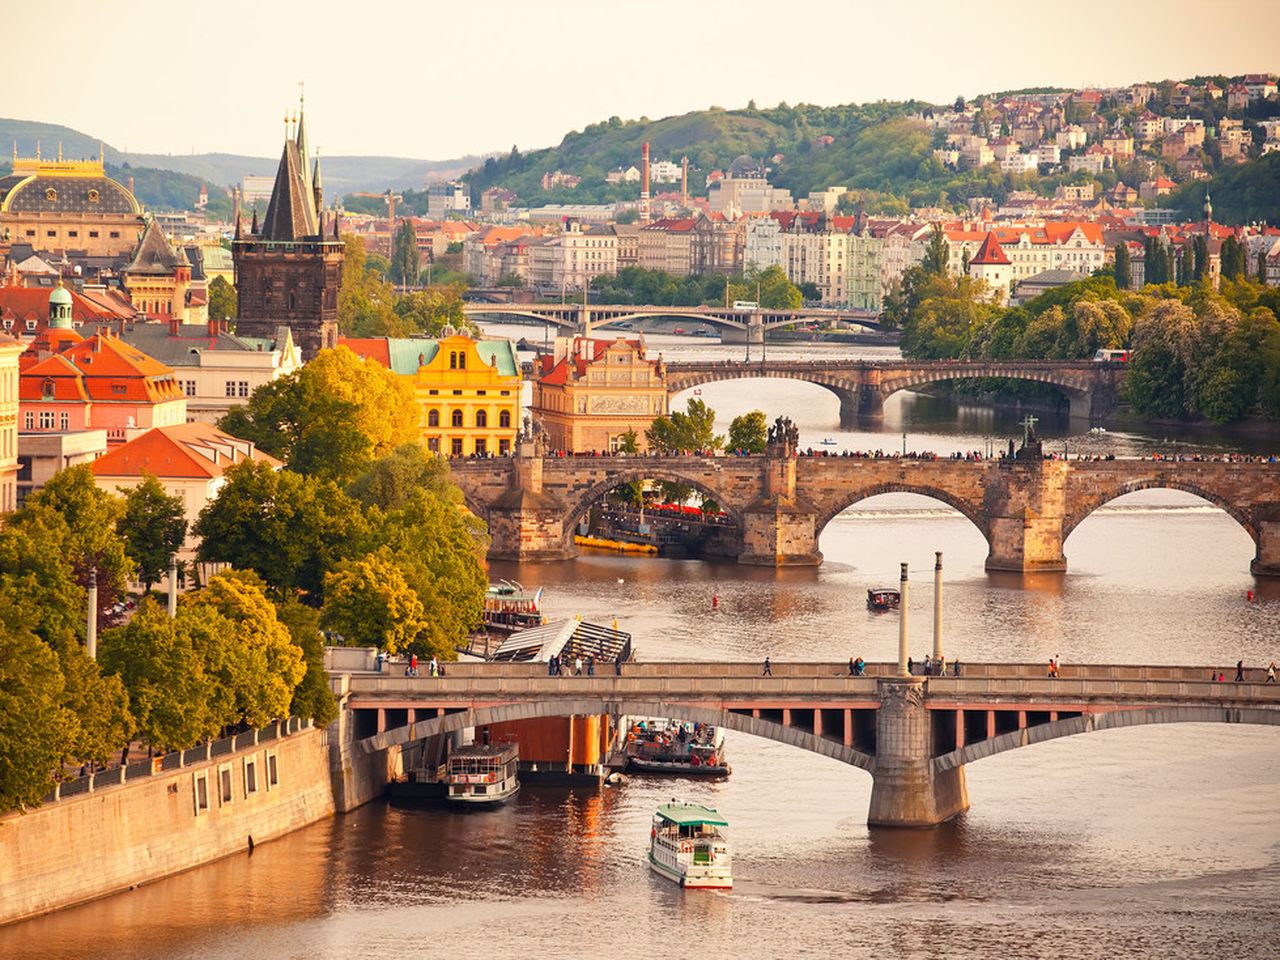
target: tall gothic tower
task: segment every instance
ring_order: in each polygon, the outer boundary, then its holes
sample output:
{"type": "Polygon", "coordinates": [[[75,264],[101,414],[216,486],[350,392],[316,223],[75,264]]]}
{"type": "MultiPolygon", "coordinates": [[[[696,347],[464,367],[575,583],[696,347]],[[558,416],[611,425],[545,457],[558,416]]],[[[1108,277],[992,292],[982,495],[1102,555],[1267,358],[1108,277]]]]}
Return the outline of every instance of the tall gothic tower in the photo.
{"type": "Polygon", "coordinates": [[[338,236],[338,222],[335,216],[330,234],[326,237],[318,157],[313,166],[308,162],[304,122],[300,114],[295,137],[287,135],[265,219],[259,228],[256,213],[251,231],[244,235],[238,219],[232,248],[238,301],[237,333],[243,336],[273,338],[280,326],[289,327],[306,360],[313,358],[322,349],[336,347],[338,334],[338,299],[343,259],[343,245],[338,236]]]}

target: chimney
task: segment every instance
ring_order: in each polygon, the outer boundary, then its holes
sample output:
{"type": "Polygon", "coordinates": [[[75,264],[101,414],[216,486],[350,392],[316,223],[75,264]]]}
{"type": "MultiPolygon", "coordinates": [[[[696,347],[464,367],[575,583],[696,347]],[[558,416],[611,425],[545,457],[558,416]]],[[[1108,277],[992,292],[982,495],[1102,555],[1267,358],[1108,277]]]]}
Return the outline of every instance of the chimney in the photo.
{"type": "Polygon", "coordinates": [[[221,328],[220,320],[216,317],[208,317],[207,325],[208,335],[211,337],[216,337],[219,335],[221,328]]]}
{"type": "Polygon", "coordinates": [[[169,336],[178,336],[179,332],[180,322],[179,318],[172,314],[169,319],[169,336]]]}
{"type": "Polygon", "coordinates": [[[640,220],[646,223],[650,220],[650,148],[649,142],[644,142],[642,149],[642,175],[641,179],[640,220]]]}

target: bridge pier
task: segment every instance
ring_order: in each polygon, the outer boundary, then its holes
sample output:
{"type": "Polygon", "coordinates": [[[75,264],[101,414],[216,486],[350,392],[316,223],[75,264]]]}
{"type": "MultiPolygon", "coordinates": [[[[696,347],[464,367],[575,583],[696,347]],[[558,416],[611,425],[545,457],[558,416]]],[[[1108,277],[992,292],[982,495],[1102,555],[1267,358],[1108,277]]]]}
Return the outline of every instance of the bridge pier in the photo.
{"type": "Polygon", "coordinates": [[[1255,514],[1255,526],[1257,542],[1256,555],[1250,566],[1250,571],[1254,576],[1267,577],[1280,577],[1280,503],[1269,508],[1259,509],[1255,514]]]}
{"type": "Polygon", "coordinates": [[[1074,420],[1078,419],[1089,421],[1093,420],[1093,397],[1091,393],[1082,394],[1068,393],[1067,397],[1069,402],[1069,419],[1074,420]]]}
{"type": "Polygon", "coordinates": [[[1027,460],[1002,463],[996,473],[989,477],[984,489],[984,511],[988,517],[986,533],[989,547],[985,568],[994,571],[1039,572],[1065,571],[1067,567],[1063,549],[1068,463],[1064,461],[1027,460]]]}
{"type": "Polygon", "coordinates": [[[876,719],[876,756],[872,769],[873,783],[867,825],[877,827],[921,828],[937,826],[970,808],[963,764],[946,771],[934,772],[931,756],[931,720],[925,705],[925,677],[894,677],[877,679],[877,691],[880,701],[876,719]]]}
{"type": "Polygon", "coordinates": [[[517,445],[517,454],[512,460],[513,472],[509,479],[509,488],[492,502],[487,513],[491,544],[488,556],[492,559],[532,562],[566,559],[576,554],[570,534],[564,529],[568,509],[562,501],[543,490],[543,459],[535,442],[522,438],[517,445]]]}
{"type": "Polygon", "coordinates": [[[814,566],[822,564],[822,555],[818,549],[818,516],[816,508],[796,496],[796,477],[797,463],[794,450],[787,445],[771,445],[765,463],[766,471],[762,496],[742,512],[742,552],[737,559],[740,564],[767,566],[814,566]]]}

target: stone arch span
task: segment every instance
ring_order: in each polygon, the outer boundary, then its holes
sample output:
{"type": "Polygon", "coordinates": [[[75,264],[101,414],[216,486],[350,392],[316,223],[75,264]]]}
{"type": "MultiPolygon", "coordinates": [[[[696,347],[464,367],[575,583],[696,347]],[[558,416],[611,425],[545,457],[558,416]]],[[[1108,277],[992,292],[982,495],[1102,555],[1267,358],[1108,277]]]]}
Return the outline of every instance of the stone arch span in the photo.
{"type": "Polygon", "coordinates": [[[665,717],[684,721],[710,724],[801,748],[871,772],[875,763],[874,756],[844,745],[840,742],[792,727],[711,705],[662,701],[583,699],[558,698],[553,700],[531,700],[471,707],[465,710],[423,720],[377,734],[357,742],[356,747],[366,755],[442,733],[452,732],[479,725],[511,721],[575,715],[606,714],[647,717],[665,717]]]}
{"type": "Polygon", "coordinates": [[[901,481],[890,481],[869,486],[850,493],[845,493],[824,504],[815,524],[815,536],[820,537],[826,526],[846,509],[863,500],[883,494],[894,493],[906,493],[920,495],[937,500],[951,507],[971,521],[981,535],[989,542],[990,534],[982,504],[972,502],[940,487],[901,481]]]}
{"type": "Polygon", "coordinates": [[[891,374],[881,379],[876,391],[881,404],[895,393],[928,384],[970,379],[1002,379],[1045,384],[1052,387],[1064,395],[1068,402],[1071,416],[1089,417],[1091,411],[1093,396],[1092,382],[1081,382],[1083,376],[1072,376],[1068,373],[1022,365],[1006,368],[990,368],[986,365],[957,365],[953,367],[944,364],[891,374]]]}
{"type": "Polygon", "coordinates": [[[1011,732],[976,742],[934,758],[932,762],[934,772],[942,772],[1004,752],[1063,737],[1125,727],[1171,723],[1224,723],[1280,726],[1280,709],[1210,706],[1185,706],[1181,707],[1153,707],[1084,714],[1011,732]]]}
{"type": "Polygon", "coordinates": [[[1259,538],[1258,532],[1251,516],[1230,500],[1206,487],[1162,474],[1124,482],[1088,497],[1064,518],[1062,535],[1064,542],[1077,526],[1105,504],[1126,495],[1148,489],[1164,489],[1175,490],[1196,496],[1223,510],[1245,530],[1256,544],[1259,538]]]}
{"type": "Polygon", "coordinates": [[[572,502],[564,520],[564,530],[567,537],[593,504],[598,503],[607,493],[621,485],[637,481],[657,480],[688,485],[707,497],[715,500],[741,529],[742,523],[741,507],[731,502],[726,502],[725,495],[703,481],[680,472],[659,466],[622,470],[612,473],[605,479],[585,488],[571,492],[572,502]]]}
{"type": "Polygon", "coordinates": [[[712,369],[686,373],[668,373],[668,392],[670,396],[710,383],[755,379],[783,379],[807,383],[826,389],[840,399],[856,394],[858,387],[845,379],[818,371],[810,373],[792,370],[760,369],[726,367],[721,370],[712,369]]]}

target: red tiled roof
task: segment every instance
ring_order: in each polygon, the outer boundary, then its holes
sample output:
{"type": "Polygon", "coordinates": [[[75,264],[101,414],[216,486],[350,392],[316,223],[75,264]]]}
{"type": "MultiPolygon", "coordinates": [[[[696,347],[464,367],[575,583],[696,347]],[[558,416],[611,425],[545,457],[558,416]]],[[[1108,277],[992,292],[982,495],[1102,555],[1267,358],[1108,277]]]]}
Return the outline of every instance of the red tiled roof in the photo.
{"type": "Polygon", "coordinates": [[[975,257],[970,260],[970,265],[1007,265],[1011,262],[1001,247],[993,231],[987,234],[975,257]]]}
{"type": "Polygon", "coordinates": [[[20,397],[28,402],[42,400],[43,384],[47,379],[71,379],[75,384],[56,387],[59,392],[68,391],[66,398],[71,400],[73,391],[94,402],[139,402],[153,404],[181,398],[183,394],[170,368],[110,334],[98,334],[67,347],[60,353],[42,360],[22,371],[20,377],[20,397]]]}
{"type": "MultiPolygon", "coordinates": [[[[28,318],[46,323],[49,311],[50,288],[34,287],[0,286],[0,318],[10,318],[25,322],[28,318]]],[[[133,312],[110,307],[96,297],[92,300],[73,290],[68,289],[72,302],[72,319],[74,323],[105,322],[133,316],[133,312]]]]}
{"type": "Polygon", "coordinates": [[[256,449],[252,443],[238,439],[207,423],[195,422],[178,425],[155,428],[105,454],[92,463],[95,476],[116,477],[138,477],[145,471],[159,478],[217,478],[229,467],[251,459],[278,468],[284,465],[280,461],[256,449]]]}
{"type": "Polygon", "coordinates": [[[392,369],[389,350],[389,340],[385,337],[361,338],[343,338],[338,339],[338,345],[346,347],[363,359],[373,359],[388,369],[392,369]]]}

